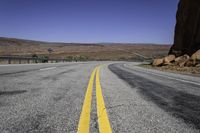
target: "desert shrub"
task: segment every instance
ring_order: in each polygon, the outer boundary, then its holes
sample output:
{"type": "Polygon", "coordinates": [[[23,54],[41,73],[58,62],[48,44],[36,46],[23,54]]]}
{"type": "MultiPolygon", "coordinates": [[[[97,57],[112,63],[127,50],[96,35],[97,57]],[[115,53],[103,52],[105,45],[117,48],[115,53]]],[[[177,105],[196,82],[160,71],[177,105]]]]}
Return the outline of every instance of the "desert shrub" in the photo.
{"type": "Polygon", "coordinates": [[[33,54],[32,57],[33,58],[38,58],[38,55],[37,54],[33,54]]]}
{"type": "Polygon", "coordinates": [[[88,57],[86,56],[81,56],[83,55],[77,57],[78,62],[79,61],[87,61],[88,59],[88,57]]]}
{"type": "Polygon", "coordinates": [[[65,56],[65,61],[71,62],[72,60],[73,62],[74,57],[72,56],[67,56],[66,58],[65,56]]]}
{"type": "Polygon", "coordinates": [[[42,63],[48,63],[48,61],[49,57],[47,56],[41,56],[40,59],[42,63]]]}
{"type": "Polygon", "coordinates": [[[34,57],[34,62],[37,63],[38,63],[38,55],[37,54],[33,54],[32,57],[33,59],[34,57]]]}
{"type": "Polygon", "coordinates": [[[72,61],[77,61],[75,62],[80,61],[87,61],[89,59],[87,58],[89,57],[85,56],[79,55],[81,56],[69,56],[65,57],[65,61],[71,62],[72,61]]]}

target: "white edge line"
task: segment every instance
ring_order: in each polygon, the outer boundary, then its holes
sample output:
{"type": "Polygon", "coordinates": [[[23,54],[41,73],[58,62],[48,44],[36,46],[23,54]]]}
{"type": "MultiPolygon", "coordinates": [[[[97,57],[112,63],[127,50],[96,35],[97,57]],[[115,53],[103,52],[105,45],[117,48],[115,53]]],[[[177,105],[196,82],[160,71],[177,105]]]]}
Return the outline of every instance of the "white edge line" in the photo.
{"type": "Polygon", "coordinates": [[[164,75],[158,74],[151,72],[144,71],[146,72],[139,70],[141,72],[150,74],[158,76],[163,77],[170,79],[171,79],[183,82],[188,83],[194,84],[200,86],[200,83],[195,82],[182,79],[175,78],[164,75]]]}
{"type": "Polygon", "coordinates": [[[148,73],[158,76],[165,77],[169,79],[171,79],[179,81],[193,84],[198,85],[200,86],[200,84],[195,82],[182,79],[179,79],[167,76],[153,73],[149,72],[145,72],[148,73]]]}
{"type": "Polygon", "coordinates": [[[55,69],[57,67],[51,67],[47,68],[39,69],[40,71],[47,70],[55,69]]]}

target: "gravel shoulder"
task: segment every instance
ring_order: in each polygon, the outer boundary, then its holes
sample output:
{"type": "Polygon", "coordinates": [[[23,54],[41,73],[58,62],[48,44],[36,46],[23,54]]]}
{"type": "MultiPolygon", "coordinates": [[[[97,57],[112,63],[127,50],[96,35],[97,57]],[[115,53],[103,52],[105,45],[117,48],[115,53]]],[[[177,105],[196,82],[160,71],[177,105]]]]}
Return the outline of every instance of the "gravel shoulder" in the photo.
{"type": "Polygon", "coordinates": [[[154,67],[151,65],[147,63],[143,64],[137,65],[144,68],[157,70],[165,72],[169,72],[174,73],[187,75],[191,76],[200,77],[200,67],[184,67],[172,66],[168,66],[154,67]]]}

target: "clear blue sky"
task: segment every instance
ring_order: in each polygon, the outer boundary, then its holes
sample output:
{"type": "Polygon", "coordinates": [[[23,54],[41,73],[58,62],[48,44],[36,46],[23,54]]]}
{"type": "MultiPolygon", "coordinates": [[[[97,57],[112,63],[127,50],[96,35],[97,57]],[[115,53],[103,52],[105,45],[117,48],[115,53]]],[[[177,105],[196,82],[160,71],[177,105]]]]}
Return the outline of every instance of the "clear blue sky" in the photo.
{"type": "Polygon", "coordinates": [[[177,5],[179,0],[0,0],[0,36],[38,40],[48,41],[67,42],[124,42],[153,43],[173,43],[175,20],[177,5]]]}

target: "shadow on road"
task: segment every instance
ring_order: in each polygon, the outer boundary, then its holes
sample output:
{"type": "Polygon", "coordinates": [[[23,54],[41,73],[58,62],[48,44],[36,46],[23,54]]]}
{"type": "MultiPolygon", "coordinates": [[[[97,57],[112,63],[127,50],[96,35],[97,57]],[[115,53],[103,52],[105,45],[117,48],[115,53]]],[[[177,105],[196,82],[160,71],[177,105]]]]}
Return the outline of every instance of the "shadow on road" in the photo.
{"type": "Polygon", "coordinates": [[[26,90],[17,90],[13,91],[0,91],[0,96],[3,95],[14,95],[24,93],[28,91],[26,90]]]}

